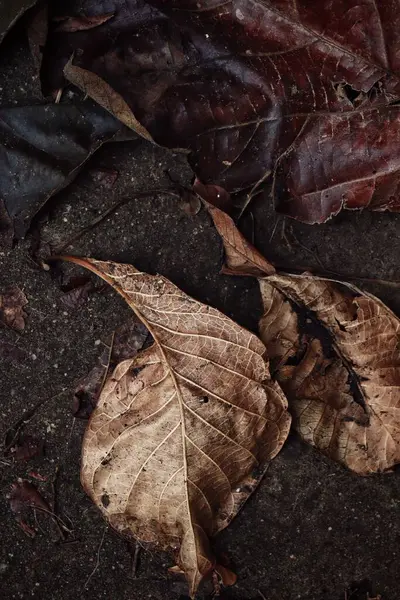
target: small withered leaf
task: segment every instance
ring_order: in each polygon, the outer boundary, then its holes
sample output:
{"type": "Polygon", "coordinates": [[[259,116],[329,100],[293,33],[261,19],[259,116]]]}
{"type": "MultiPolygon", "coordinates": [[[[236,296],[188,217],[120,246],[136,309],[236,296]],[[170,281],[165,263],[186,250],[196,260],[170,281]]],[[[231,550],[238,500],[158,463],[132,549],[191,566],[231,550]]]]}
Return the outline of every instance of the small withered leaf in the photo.
{"type": "Polygon", "coordinates": [[[27,315],[23,307],[27,305],[28,303],[27,297],[17,285],[12,285],[2,294],[0,294],[0,322],[9,327],[19,332],[25,328],[25,320],[27,315]]]}

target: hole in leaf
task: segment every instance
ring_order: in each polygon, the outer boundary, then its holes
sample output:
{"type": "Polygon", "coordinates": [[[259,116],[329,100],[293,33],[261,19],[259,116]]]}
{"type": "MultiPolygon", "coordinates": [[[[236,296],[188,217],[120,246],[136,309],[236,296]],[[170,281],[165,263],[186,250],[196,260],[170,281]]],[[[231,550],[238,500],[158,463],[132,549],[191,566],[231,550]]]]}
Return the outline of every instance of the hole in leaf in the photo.
{"type": "Polygon", "coordinates": [[[109,506],[110,502],[109,496],[106,493],[101,496],[101,501],[104,507],[107,508],[109,506]]]}

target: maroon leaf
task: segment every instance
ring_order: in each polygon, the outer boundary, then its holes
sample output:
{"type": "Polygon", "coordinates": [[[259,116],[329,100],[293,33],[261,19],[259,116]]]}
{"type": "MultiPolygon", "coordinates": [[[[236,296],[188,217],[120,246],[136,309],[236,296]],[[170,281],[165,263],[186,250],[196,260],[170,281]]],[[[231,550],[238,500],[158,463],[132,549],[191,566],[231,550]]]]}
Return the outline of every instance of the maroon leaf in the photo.
{"type": "MultiPolygon", "coordinates": [[[[322,0],[318,2],[307,0],[240,0],[222,3],[218,0],[146,0],[117,0],[115,4],[115,16],[99,28],[79,33],[50,33],[46,51],[45,83],[49,90],[58,89],[63,82],[63,68],[74,52],[74,58],[66,70],[68,78],[125,122],[148,138],[168,147],[189,150],[191,164],[202,184],[219,186],[231,194],[246,194],[246,201],[273,179],[273,196],[278,210],[307,222],[323,222],[343,207],[400,210],[396,181],[400,164],[399,107],[392,104],[400,100],[400,14],[397,2],[385,0],[322,0]]],[[[89,15],[94,11],[92,0],[74,0],[70,16],[89,15]]]]}
{"type": "Polygon", "coordinates": [[[8,496],[10,508],[14,514],[17,522],[26,535],[30,537],[35,537],[36,531],[25,520],[26,515],[28,514],[30,509],[38,509],[48,513],[52,514],[50,507],[35,486],[26,480],[19,480],[12,484],[10,493],[8,496]]]}
{"type": "Polygon", "coordinates": [[[23,308],[28,302],[26,296],[18,286],[13,285],[2,294],[0,294],[0,322],[9,327],[18,331],[22,331],[25,326],[25,322],[26,314],[23,308]]]}
{"type": "Polygon", "coordinates": [[[232,203],[230,195],[226,190],[219,186],[210,184],[206,185],[200,182],[200,180],[196,178],[193,185],[193,189],[196,194],[201,198],[206,201],[210,204],[228,213],[232,208],[232,203]]]}
{"type": "Polygon", "coordinates": [[[17,516],[21,516],[30,508],[36,508],[41,509],[47,512],[52,512],[48,504],[34,485],[25,480],[19,480],[11,485],[11,492],[9,495],[9,502],[12,512],[17,516]]]}
{"type": "Polygon", "coordinates": [[[68,308],[77,310],[82,307],[86,302],[90,293],[94,291],[95,287],[89,277],[85,276],[79,276],[75,277],[72,277],[68,283],[60,287],[64,293],[60,301],[68,308]]]}
{"type": "Polygon", "coordinates": [[[25,460],[29,460],[34,457],[42,454],[44,445],[43,440],[40,440],[32,436],[27,435],[21,438],[18,442],[11,450],[16,460],[20,461],[25,460]]]}

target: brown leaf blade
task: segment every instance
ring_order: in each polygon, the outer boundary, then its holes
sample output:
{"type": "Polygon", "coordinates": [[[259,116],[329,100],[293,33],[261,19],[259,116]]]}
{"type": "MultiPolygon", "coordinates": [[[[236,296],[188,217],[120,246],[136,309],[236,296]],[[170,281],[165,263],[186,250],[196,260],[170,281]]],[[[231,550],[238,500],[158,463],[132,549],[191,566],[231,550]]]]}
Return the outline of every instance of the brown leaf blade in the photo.
{"type": "Polygon", "coordinates": [[[184,570],[193,596],[201,580],[214,566],[214,558],[209,545],[209,538],[228,525],[259,481],[269,459],[276,455],[286,438],[290,424],[285,397],[270,377],[263,344],[254,336],[214,309],[192,299],[163,277],[138,272],[132,266],[69,257],[75,262],[95,272],[108,282],[122,295],[153,336],[153,346],[118,365],[106,384],[88,426],[83,447],[82,484],[117,530],[133,533],[138,539],[175,552],[178,566],[184,570]]]}
{"type": "Polygon", "coordinates": [[[358,473],[364,475],[389,469],[400,461],[400,321],[380,300],[353,288],[351,292],[343,286],[308,275],[296,276],[275,275],[259,281],[265,313],[260,323],[260,335],[267,347],[270,357],[276,364],[276,376],[288,398],[295,428],[305,440],[332,458],[358,473]],[[295,305],[321,325],[323,331],[317,332],[300,325],[301,316],[296,314],[295,305]]]}
{"type": "Polygon", "coordinates": [[[272,264],[267,261],[256,248],[249,243],[236,227],[232,218],[224,212],[211,204],[207,204],[207,209],[217,230],[221,237],[223,242],[225,253],[225,263],[222,272],[226,274],[256,276],[256,277],[268,275],[275,273],[275,269],[272,264]]]}
{"type": "Polygon", "coordinates": [[[2,294],[0,294],[0,322],[7,326],[20,332],[25,328],[25,320],[27,315],[23,308],[29,303],[26,296],[17,285],[12,285],[2,294]]]}

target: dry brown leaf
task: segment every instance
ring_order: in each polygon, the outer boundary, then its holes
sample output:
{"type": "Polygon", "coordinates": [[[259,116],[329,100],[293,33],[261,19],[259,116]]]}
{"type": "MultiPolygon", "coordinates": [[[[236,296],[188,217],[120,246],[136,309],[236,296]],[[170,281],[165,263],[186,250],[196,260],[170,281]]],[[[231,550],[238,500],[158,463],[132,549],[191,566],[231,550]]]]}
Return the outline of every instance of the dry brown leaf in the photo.
{"type": "Polygon", "coordinates": [[[267,262],[240,234],[229,217],[209,208],[211,215],[217,214],[221,221],[212,217],[223,240],[229,272],[235,274],[251,274],[255,265],[254,274],[261,276],[259,280],[265,312],[260,322],[260,335],[267,348],[276,376],[288,398],[294,426],[302,438],[332,458],[363,475],[388,469],[400,462],[400,321],[380,300],[351,286],[308,275],[289,275],[269,274],[267,262]]]}
{"type": "Polygon", "coordinates": [[[25,325],[26,314],[23,307],[27,305],[28,301],[25,295],[19,287],[15,285],[8,288],[3,294],[0,294],[0,322],[17,331],[21,331],[24,329],[25,325]]]}
{"type": "Polygon", "coordinates": [[[226,274],[257,276],[263,276],[275,273],[275,268],[262,256],[260,252],[251,245],[238,230],[232,218],[224,212],[211,204],[207,203],[207,209],[213,220],[215,226],[222,239],[224,246],[226,263],[221,271],[226,274]]]}
{"type": "Polygon", "coordinates": [[[278,361],[277,377],[288,397],[295,427],[303,438],[323,452],[358,473],[363,475],[386,470],[400,462],[400,321],[380,300],[361,291],[308,275],[296,276],[273,275],[268,278],[259,280],[265,312],[260,324],[260,334],[272,358],[278,361]],[[320,339],[317,330],[302,335],[302,328],[293,307],[286,298],[289,299],[322,325],[322,335],[320,339]]]}
{"type": "Polygon", "coordinates": [[[139,122],[135,117],[125,100],[116,92],[103,80],[98,75],[72,64],[72,58],[64,68],[64,74],[67,79],[86,93],[105,109],[115,116],[128,127],[135,131],[139,135],[152,142],[153,140],[150,134],[139,122]]]}
{"type": "Polygon", "coordinates": [[[87,492],[115,528],[162,549],[173,549],[178,566],[184,571],[193,596],[203,577],[213,570],[215,562],[208,539],[228,525],[258,483],[269,460],[276,455],[285,441],[290,424],[286,400],[278,385],[271,381],[264,346],[256,336],[244,329],[216,310],[192,299],[163,277],[140,273],[131,266],[70,257],[69,259],[97,273],[121,294],[151,333],[155,343],[134,358],[121,362],[106,383],[87,430],[83,445],[82,482],[87,492]]]}

